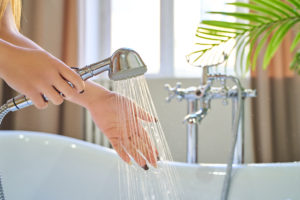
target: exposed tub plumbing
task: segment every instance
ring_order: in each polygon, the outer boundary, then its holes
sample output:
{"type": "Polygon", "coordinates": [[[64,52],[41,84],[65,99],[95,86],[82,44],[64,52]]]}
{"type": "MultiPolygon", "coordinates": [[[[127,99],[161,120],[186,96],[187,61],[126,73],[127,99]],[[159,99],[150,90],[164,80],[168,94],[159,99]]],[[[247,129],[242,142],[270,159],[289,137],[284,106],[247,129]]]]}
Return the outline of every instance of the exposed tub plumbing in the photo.
{"type": "MultiPolygon", "coordinates": [[[[201,82],[199,86],[195,87],[181,88],[181,83],[177,83],[173,89],[168,83],[165,86],[169,92],[169,95],[166,100],[169,102],[174,98],[177,98],[180,102],[182,99],[186,99],[188,103],[188,114],[184,117],[184,121],[187,125],[187,163],[197,163],[197,156],[198,154],[197,149],[198,125],[206,116],[211,107],[211,100],[216,99],[223,99],[224,105],[227,105],[227,100],[232,98],[233,115],[232,120],[232,124],[236,116],[236,112],[237,106],[240,102],[238,100],[238,95],[239,87],[241,87],[241,95],[242,97],[241,104],[244,105],[244,99],[250,97],[256,97],[256,91],[249,89],[244,89],[241,85],[239,81],[236,77],[219,74],[211,74],[208,72],[208,68],[204,68],[201,82]],[[232,87],[228,87],[226,84],[226,80],[231,80],[235,85],[232,87]],[[214,82],[219,82],[221,85],[221,87],[213,87],[214,82]]],[[[244,158],[243,154],[244,150],[243,140],[244,132],[242,125],[239,131],[242,138],[239,141],[237,152],[235,160],[235,163],[244,163],[244,158]]],[[[243,120],[243,112],[241,116],[243,120]]]]}
{"type": "Polygon", "coordinates": [[[210,74],[208,65],[207,67],[203,67],[203,72],[201,82],[198,87],[181,88],[181,84],[178,82],[174,88],[167,84],[165,86],[169,92],[169,96],[166,98],[169,103],[173,98],[177,98],[179,100],[186,99],[188,103],[188,115],[183,119],[187,124],[187,163],[197,163],[198,147],[198,125],[206,116],[211,107],[211,100],[216,99],[223,99],[224,105],[227,105],[227,100],[232,99],[232,132],[233,136],[232,147],[230,157],[227,163],[227,168],[221,195],[221,200],[227,200],[230,188],[233,164],[240,164],[244,163],[244,102],[245,98],[256,97],[256,90],[246,89],[243,88],[238,78],[221,74],[210,74]],[[227,86],[227,80],[231,80],[234,84],[231,88],[227,86]],[[212,87],[215,82],[221,83],[221,87],[212,87]]]}

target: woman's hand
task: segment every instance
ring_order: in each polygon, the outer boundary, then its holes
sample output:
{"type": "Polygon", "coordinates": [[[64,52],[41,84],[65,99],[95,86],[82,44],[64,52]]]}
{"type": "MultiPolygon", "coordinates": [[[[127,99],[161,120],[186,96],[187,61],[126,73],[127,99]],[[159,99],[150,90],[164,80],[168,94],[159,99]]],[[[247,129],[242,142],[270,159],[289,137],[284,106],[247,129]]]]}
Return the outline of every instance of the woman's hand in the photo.
{"type": "Polygon", "coordinates": [[[0,77],[4,79],[7,84],[19,92],[25,95],[31,99],[37,108],[45,108],[47,104],[42,96],[43,94],[56,105],[61,104],[63,101],[62,93],[67,99],[84,90],[84,83],[78,75],[62,62],[44,50],[35,43],[21,34],[19,32],[15,24],[10,3],[9,3],[0,21],[0,77]],[[72,88],[67,82],[69,81],[76,88],[72,88]]]}
{"type": "Polygon", "coordinates": [[[84,82],[77,73],[72,70],[66,65],[44,50],[38,49],[25,48],[17,46],[0,39],[0,77],[3,78],[8,85],[31,99],[37,108],[41,109],[46,107],[47,103],[41,95],[45,95],[54,104],[58,105],[62,103],[64,98],[70,98],[76,94],[82,92],[84,89],[84,82]],[[68,82],[73,84],[74,88],[69,85],[68,82]]]}
{"type": "Polygon", "coordinates": [[[157,121],[130,100],[115,93],[111,92],[107,94],[97,101],[89,106],[89,110],[91,114],[94,121],[97,125],[104,133],[107,136],[113,147],[125,162],[130,163],[130,159],[129,155],[142,167],[145,169],[148,169],[145,158],[150,164],[156,167],[157,165],[157,151],[153,145],[147,133],[142,125],[140,120],[148,122],[152,122],[157,121]]]}
{"type": "Polygon", "coordinates": [[[113,147],[125,162],[130,163],[130,155],[143,169],[148,169],[146,160],[153,166],[157,166],[158,153],[141,123],[143,121],[150,123],[155,123],[156,119],[144,111],[134,103],[128,99],[119,95],[116,93],[109,91],[87,80],[85,93],[82,95],[77,95],[77,97],[70,100],[84,106],[89,110],[95,123],[103,132],[107,136],[113,147]]]}

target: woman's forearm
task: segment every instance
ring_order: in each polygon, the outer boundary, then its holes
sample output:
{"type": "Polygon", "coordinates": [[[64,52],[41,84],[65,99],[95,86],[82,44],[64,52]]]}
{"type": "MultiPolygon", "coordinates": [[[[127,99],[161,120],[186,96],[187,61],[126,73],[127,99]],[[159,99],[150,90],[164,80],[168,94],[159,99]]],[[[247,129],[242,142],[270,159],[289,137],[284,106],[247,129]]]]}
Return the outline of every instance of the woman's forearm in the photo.
{"type": "Polygon", "coordinates": [[[67,100],[82,106],[88,109],[94,105],[95,104],[101,104],[103,99],[107,99],[108,96],[112,94],[112,93],[101,86],[100,85],[88,80],[86,81],[85,82],[85,90],[83,94],[76,94],[70,98],[67,98],[67,100]]]}
{"type": "MultiPolygon", "coordinates": [[[[18,31],[14,26],[12,27],[10,23],[13,19],[12,13],[6,12],[1,21],[2,21],[0,28],[0,60],[3,61],[7,60],[9,62],[10,59],[16,59],[11,57],[10,55],[14,55],[13,51],[17,48],[25,48],[38,50],[42,50],[42,48],[34,42],[26,37],[20,33],[18,31]],[[11,52],[6,51],[11,48],[11,52]]],[[[100,104],[99,100],[103,96],[111,93],[99,85],[96,84],[90,81],[86,81],[85,85],[86,85],[84,94],[76,94],[72,96],[65,98],[74,103],[78,104],[87,108],[96,98],[100,104]]]]}

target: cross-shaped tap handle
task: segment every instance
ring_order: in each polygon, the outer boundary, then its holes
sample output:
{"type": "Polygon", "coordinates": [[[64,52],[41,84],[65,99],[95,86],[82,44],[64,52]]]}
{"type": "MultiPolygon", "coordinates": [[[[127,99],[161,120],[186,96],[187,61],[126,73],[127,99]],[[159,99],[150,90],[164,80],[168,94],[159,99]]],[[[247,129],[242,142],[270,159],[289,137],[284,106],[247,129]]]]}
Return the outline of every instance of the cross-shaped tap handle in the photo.
{"type": "Polygon", "coordinates": [[[169,102],[174,98],[176,98],[176,96],[178,100],[182,100],[182,96],[180,94],[179,96],[178,89],[181,88],[181,83],[179,82],[177,82],[175,87],[171,87],[169,84],[165,84],[164,86],[168,92],[168,97],[166,97],[166,101],[169,102]]]}

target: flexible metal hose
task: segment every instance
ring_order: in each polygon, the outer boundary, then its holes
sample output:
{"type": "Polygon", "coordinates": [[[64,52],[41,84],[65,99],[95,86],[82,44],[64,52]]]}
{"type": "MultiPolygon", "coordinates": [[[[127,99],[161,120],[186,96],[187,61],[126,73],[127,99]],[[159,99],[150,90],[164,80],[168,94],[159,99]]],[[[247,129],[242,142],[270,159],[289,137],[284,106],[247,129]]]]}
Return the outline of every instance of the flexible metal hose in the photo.
{"type": "Polygon", "coordinates": [[[2,185],[1,176],[0,177],[0,200],[5,200],[4,192],[3,189],[2,185]]]}
{"type": "Polygon", "coordinates": [[[232,179],[232,170],[235,152],[235,149],[237,144],[239,124],[240,123],[242,107],[243,106],[242,99],[242,93],[243,89],[240,82],[237,78],[232,76],[228,76],[228,78],[232,80],[236,85],[238,89],[238,91],[237,100],[238,104],[234,121],[233,128],[232,133],[233,131],[233,136],[232,147],[230,153],[230,157],[227,163],[226,173],[223,184],[221,196],[221,200],[226,200],[228,199],[231,186],[232,179]]]}
{"type": "Polygon", "coordinates": [[[1,124],[3,119],[6,115],[6,114],[10,112],[9,108],[8,110],[8,106],[9,105],[5,104],[1,106],[0,109],[0,126],[1,124]]]}
{"type": "MultiPolygon", "coordinates": [[[[3,119],[6,115],[6,114],[10,112],[8,108],[7,104],[5,104],[1,106],[0,109],[0,126],[1,124],[3,119]]],[[[0,200],[5,200],[4,192],[3,190],[1,176],[0,177],[0,200]]]]}

